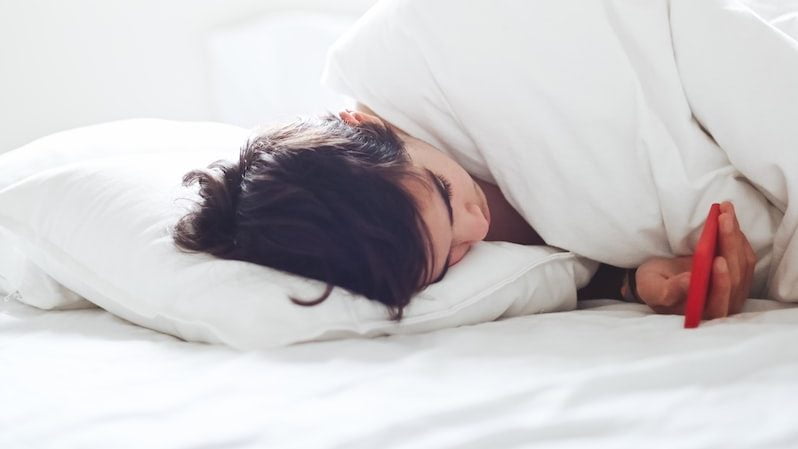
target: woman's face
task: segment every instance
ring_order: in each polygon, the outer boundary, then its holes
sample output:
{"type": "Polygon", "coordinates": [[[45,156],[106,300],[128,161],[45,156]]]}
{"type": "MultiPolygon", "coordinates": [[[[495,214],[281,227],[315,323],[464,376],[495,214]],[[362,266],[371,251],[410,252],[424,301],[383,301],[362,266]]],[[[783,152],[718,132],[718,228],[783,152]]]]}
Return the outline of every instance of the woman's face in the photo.
{"type": "MultiPolygon", "coordinates": [[[[474,243],[484,239],[488,232],[490,221],[490,214],[485,196],[482,190],[474,180],[457,162],[441,151],[423,141],[406,135],[401,135],[414,165],[426,181],[423,185],[408,180],[405,186],[421,206],[420,212],[429,230],[433,251],[431,263],[433,268],[430,283],[438,282],[444,275],[448,267],[457,263],[464,257],[474,243]]],[[[344,111],[339,114],[344,121],[354,125],[365,122],[376,122],[385,125],[378,117],[360,112],[344,111]]]]}

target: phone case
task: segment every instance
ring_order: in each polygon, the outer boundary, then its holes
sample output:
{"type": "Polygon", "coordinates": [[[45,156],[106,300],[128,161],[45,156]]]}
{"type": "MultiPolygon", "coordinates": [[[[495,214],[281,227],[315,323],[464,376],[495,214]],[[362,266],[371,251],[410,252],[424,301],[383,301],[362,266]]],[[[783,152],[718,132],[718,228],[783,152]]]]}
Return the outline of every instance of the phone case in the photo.
{"type": "Polygon", "coordinates": [[[684,328],[697,328],[702,318],[710,285],[713,262],[716,254],[717,247],[720,207],[719,203],[713,203],[711,207],[693,257],[692,269],[685,309],[684,328]]]}

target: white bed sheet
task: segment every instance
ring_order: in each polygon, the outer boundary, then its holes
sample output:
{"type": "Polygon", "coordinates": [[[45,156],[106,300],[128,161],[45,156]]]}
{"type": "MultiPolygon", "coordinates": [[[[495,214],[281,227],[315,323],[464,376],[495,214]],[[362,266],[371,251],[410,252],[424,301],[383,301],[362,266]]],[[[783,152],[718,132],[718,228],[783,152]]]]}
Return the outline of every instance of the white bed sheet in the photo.
{"type": "Polygon", "coordinates": [[[390,448],[516,448],[520,447],[777,448],[798,446],[798,307],[766,300],[750,300],[743,314],[709,322],[694,330],[681,329],[682,317],[651,314],[645,306],[609,300],[583,302],[583,310],[522,317],[418,335],[312,343],[259,352],[237,352],[226,347],[189,343],[128,323],[100,309],[44,312],[8,299],[0,302],[0,447],[5,448],[390,448]]]}

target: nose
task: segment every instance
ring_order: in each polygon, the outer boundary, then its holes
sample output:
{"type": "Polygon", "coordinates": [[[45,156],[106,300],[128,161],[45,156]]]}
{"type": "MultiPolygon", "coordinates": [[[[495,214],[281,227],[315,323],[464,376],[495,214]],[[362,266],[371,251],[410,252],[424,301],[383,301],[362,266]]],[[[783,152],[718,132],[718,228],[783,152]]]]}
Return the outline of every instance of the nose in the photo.
{"type": "Polygon", "coordinates": [[[458,229],[456,231],[450,261],[450,266],[459,262],[467,253],[475,243],[484,239],[488,232],[489,224],[480,207],[474,203],[470,203],[466,205],[466,214],[457,224],[458,229]]]}

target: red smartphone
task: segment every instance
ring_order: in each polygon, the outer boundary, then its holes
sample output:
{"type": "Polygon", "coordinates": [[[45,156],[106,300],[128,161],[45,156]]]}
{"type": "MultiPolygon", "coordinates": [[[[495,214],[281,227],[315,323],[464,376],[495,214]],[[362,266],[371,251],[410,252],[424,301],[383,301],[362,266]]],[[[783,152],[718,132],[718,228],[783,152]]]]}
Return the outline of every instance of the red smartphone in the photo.
{"type": "Polygon", "coordinates": [[[718,235],[720,207],[719,203],[713,203],[693,255],[691,277],[686,302],[684,328],[696,328],[700,324],[706,303],[711,278],[713,262],[716,254],[718,235]]]}

